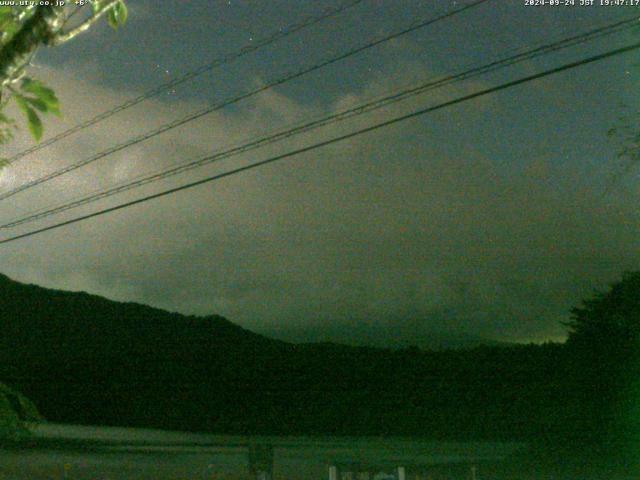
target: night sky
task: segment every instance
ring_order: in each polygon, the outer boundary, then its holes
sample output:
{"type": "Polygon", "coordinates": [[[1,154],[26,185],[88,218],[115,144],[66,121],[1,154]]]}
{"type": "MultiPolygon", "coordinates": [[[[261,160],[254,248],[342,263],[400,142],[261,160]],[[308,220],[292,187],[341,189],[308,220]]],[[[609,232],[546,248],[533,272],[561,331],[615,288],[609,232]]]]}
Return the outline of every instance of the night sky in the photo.
{"type": "MultiPolygon", "coordinates": [[[[81,290],[124,301],[134,301],[188,314],[220,314],[253,331],[297,341],[328,340],[392,345],[419,342],[434,334],[475,335],[505,341],[562,340],[569,309],[628,270],[640,269],[640,185],[637,168],[620,175],[626,166],[607,130],[638,110],[638,51],[474,100],[318,150],[98,218],[0,246],[0,271],[17,280],[60,289],[81,290]]],[[[0,220],[5,221],[249,140],[255,136],[326,114],[423,80],[487,63],[516,49],[539,45],[640,13],[640,7],[525,7],[523,1],[494,0],[217,112],[1,202],[0,220]]],[[[116,33],[104,22],[65,46],[39,51],[30,73],[55,89],[61,99],[63,118],[46,120],[46,138],[146,90],[335,4],[336,0],[293,1],[129,0],[130,21],[116,33]]],[[[0,173],[0,190],[6,190],[172,120],[384,35],[407,27],[415,19],[436,16],[465,2],[414,0],[365,0],[362,4],[191,81],[27,157],[0,173]]],[[[239,166],[445,100],[639,40],[638,30],[589,43],[431,92],[399,104],[38,222],[0,233],[3,238],[239,166]]],[[[25,133],[5,149],[6,157],[33,144],[25,133]]]]}

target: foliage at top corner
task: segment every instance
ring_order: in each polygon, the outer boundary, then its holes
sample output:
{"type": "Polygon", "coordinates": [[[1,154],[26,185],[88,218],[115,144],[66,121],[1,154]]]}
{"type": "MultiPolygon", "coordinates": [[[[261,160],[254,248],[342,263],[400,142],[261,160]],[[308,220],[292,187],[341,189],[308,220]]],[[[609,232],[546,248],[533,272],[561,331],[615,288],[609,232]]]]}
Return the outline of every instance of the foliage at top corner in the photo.
{"type": "MultiPolygon", "coordinates": [[[[29,131],[36,142],[42,138],[44,130],[41,115],[46,114],[60,115],[60,105],[55,92],[38,80],[24,76],[37,49],[42,46],[55,46],[67,42],[87,30],[103,16],[114,30],[125,25],[128,15],[128,10],[124,0],[94,0],[86,1],[76,8],[81,9],[86,5],[91,7],[90,14],[71,27],[65,28],[75,13],[70,7],[37,5],[33,4],[26,6],[0,6],[0,144],[10,142],[19,124],[3,111],[12,100],[23,114],[29,131]]],[[[4,162],[0,157],[0,168],[4,162]]]]}

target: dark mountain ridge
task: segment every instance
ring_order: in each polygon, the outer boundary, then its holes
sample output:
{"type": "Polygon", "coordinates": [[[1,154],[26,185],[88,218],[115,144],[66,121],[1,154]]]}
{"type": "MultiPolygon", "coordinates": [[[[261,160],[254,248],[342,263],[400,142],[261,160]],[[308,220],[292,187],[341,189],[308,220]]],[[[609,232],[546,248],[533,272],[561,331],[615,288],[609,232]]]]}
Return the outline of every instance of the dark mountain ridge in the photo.
{"type": "Polygon", "coordinates": [[[357,347],[327,343],[298,345],[271,339],[248,331],[219,316],[198,317],[181,315],[134,303],[120,303],[82,292],[74,293],[22,284],[0,275],[0,380],[27,395],[48,419],[59,422],[148,427],[228,433],[276,434],[420,435],[435,438],[471,438],[516,439],[556,434],[567,429],[565,419],[575,415],[574,402],[581,392],[569,383],[571,364],[562,345],[492,346],[437,352],[412,347],[395,350],[363,346],[357,347]]]}
{"type": "Polygon", "coordinates": [[[388,319],[384,324],[372,325],[363,319],[362,326],[352,319],[353,324],[348,327],[318,322],[295,326],[281,326],[276,333],[270,334],[272,338],[294,343],[336,343],[353,346],[371,346],[390,349],[399,349],[413,347],[430,350],[469,349],[484,346],[509,346],[511,342],[495,340],[478,335],[460,332],[442,331],[435,328],[428,329],[424,326],[430,324],[429,319],[417,316],[410,322],[403,322],[401,318],[397,323],[388,319]]]}

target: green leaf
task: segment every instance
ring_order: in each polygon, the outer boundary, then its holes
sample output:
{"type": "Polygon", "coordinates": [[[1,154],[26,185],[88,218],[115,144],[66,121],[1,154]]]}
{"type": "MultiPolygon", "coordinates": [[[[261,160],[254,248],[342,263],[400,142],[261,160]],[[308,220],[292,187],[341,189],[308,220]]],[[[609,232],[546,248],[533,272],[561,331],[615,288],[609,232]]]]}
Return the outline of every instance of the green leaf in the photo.
{"type": "Polygon", "coordinates": [[[38,110],[45,113],[49,111],[48,105],[43,101],[39,99],[35,98],[28,97],[24,97],[25,101],[27,101],[30,105],[34,107],[38,110]]]}
{"type": "Polygon", "coordinates": [[[53,90],[47,87],[39,81],[31,78],[25,78],[22,80],[21,89],[27,92],[32,93],[38,97],[46,101],[50,100],[57,101],[56,95],[53,90]]]}
{"type": "Polygon", "coordinates": [[[116,5],[116,11],[118,23],[123,27],[126,23],[128,16],[128,9],[124,1],[122,0],[117,4],[116,5]]]}
{"type": "Polygon", "coordinates": [[[6,19],[11,19],[13,16],[12,11],[12,7],[8,6],[0,6],[0,21],[4,21],[6,19]]]}
{"type": "Polygon", "coordinates": [[[28,126],[31,133],[35,140],[38,141],[42,138],[43,132],[43,126],[39,116],[37,114],[33,109],[29,108],[27,112],[28,122],[28,126]]]}
{"type": "Polygon", "coordinates": [[[128,17],[128,10],[126,5],[123,0],[121,0],[113,6],[110,10],[107,15],[107,20],[110,26],[116,31],[120,26],[124,26],[128,17]]]}
{"type": "Polygon", "coordinates": [[[58,116],[60,115],[59,105],[59,101],[53,90],[45,86],[39,81],[30,78],[26,78],[22,81],[21,90],[32,94],[36,96],[36,100],[31,100],[27,97],[25,97],[29,102],[39,110],[52,113],[58,116]],[[39,104],[44,104],[45,109],[43,110],[39,104]]]}
{"type": "Polygon", "coordinates": [[[47,113],[51,113],[58,117],[61,117],[61,111],[60,111],[58,103],[57,102],[54,104],[47,104],[47,113]]]}
{"type": "Polygon", "coordinates": [[[6,17],[6,18],[0,20],[0,25],[2,37],[6,39],[10,39],[20,28],[20,24],[11,18],[6,17]]]}
{"type": "Polygon", "coordinates": [[[108,12],[107,17],[107,21],[110,27],[117,31],[118,27],[117,17],[115,13],[115,7],[108,12]]]}
{"type": "Polygon", "coordinates": [[[43,126],[40,118],[34,109],[29,105],[28,100],[24,97],[20,95],[15,95],[16,101],[21,110],[25,113],[28,123],[28,127],[30,132],[36,141],[38,141],[42,138],[43,130],[43,126]]]}
{"type": "Polygon", "coordinates": [[[14,92],[14,97],[17,104],[20,109],[26,114],[27,109],[30,108],[22,95],[18,94],[14,92]]]}

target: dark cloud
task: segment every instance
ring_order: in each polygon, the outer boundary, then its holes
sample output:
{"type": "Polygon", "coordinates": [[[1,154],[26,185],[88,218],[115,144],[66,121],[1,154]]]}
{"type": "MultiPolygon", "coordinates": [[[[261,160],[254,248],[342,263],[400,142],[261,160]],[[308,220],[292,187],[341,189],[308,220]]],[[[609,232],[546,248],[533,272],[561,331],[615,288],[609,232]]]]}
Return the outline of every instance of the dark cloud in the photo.
{"type": "MultiPolygon", "coordinates": [[[[614,152],[604,133],[616,116],[612,91],[588,98],[574,88],[577,80],[600,83],[624,81],[624,59],[586,70],[587,78],[573,73],[543,85],[538,84],[483,99],[221,181],[1,248],[0,257],[3,272],[17,279],[59,288],[85,290],[122,300],[142,302],[187,313],[219,313],[253,330],[295,339],[358,340],[377,344],[407,342],[443,332],[518,341],[562,338],[568,310],[587,294],[640,264],[637,185],[604,193],[607,176],[614,166],[614,152]]],[[[11,199],[2,219],[58,202],[227,146],[271,129],[349,106],[416,79],[442,73],[439,60],[427,65],[405,53],[424,49],[410,38],[389,47],[396,54],[362,82],[350,87],[327,79],[327,95],[315,90],[313,103],[281,89],[121,153],[52,183],[11,199]]],[[[43,151],[1,174],[4,188],[76,160],[202,106],[197,98],[162,98],[132,109],[103,125],[43,151]]],[[[496,82],[494,78],[459,86],[296,139],[94,205],[62,216],[88,211],[289,149],[496,82]]],[[[134,94],[95,81],[90,70],[67,62],[63,66],[41,67],[64,101],[66,118],[51,130],[65,128],[134,94]]],[[[248,83],[264,81],[264,75],[249,75],[248,83]]]]}

